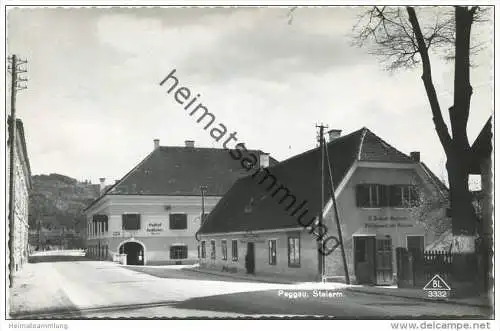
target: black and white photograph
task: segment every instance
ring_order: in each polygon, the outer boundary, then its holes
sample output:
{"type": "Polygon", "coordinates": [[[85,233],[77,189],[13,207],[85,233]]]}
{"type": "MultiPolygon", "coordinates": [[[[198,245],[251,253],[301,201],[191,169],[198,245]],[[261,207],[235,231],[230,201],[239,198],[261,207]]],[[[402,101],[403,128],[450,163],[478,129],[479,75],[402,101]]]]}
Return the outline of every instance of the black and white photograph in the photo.
{"type": "MultiPolygon", "coordinates": [[[[494,152],[495,122],[495,2],[323,3],[182,3],[98,1],[2,1],[4,24],[4,184],[5,292],[2,329],[175,329],[194,320],[214,320],[218,326],[256,328],[247,320],[322,320],[326,327],[390,330],[492,330],[497,329],[495,310],[494,152]]],[[[188,329],[210,327],[199,323],[188,329]]]]}

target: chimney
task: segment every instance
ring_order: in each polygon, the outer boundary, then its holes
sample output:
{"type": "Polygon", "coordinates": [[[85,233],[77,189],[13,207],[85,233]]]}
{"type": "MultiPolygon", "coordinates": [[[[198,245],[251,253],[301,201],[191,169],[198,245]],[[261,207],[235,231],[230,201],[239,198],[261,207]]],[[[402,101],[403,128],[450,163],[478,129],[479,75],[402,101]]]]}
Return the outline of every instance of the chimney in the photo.
{"type": "Polygon", "coordinates": [[[154,139],[154,149],[157,149],[160,145],[160,140],[158,139],[154,139]]]}
{"type": "Polygon", "coordinates": [[[410,153],[410,157],[413,161],[418,162],[420,162],[420,152],[416,151],[414,151],[410,153]]]}
{"type": "Polygon", "coordinates": [[[259,165],[260,167],[264,167],[264,168],[269,166],[269,154],[265,153],[261,153],[263,154],[260,154],[259,165]]]}
{"type": "Polygon", "coordinates": [[[185,140],[185,147],[192,147],[190,148],[194,147],[194,141],[192,140],[185,140]]]}
{"type": "Polygon", "coordinates": [[[330,142],[336,139],[341,136],[341,134],[342,130],[338,129],[333,129],[328,131],[329,139],[330,142]]]}
{"type": "Polygon", "coordinates": [[[99,178],[100,184],[100,193],[102,194],[105,188],[105,178],[99,178]]]}

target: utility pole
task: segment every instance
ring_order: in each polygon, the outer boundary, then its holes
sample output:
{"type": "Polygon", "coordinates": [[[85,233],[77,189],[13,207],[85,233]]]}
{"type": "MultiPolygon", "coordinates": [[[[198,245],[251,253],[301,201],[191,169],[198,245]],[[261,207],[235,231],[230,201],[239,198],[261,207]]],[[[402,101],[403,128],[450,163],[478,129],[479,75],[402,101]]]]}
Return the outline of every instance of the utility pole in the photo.
{"type": "Polygon", "coordinates": [[[324,149],[326,156],[328,167],[329,176],[330,184],[330,190],[332,198],[333,205],[334,211],[334,215],[336,222],[338,233],[338,240],[341,250],[344,267],[345,276],[345,280],[346,284],[350,285],[350,280],[347,263],[342,233],[340,222],[340,217],[336,201],[334,184],[333,179],[333,170],[331,165],[327,147],[324,141],[324,149]]]}
{"type": "MultiPolygon", "coordinates": [[[[320,123],[320,125],[316,125],[317,128],[319,128],[319,132],[318,137],[321,154],[321,162],[320,169],[321,173],[320,177],[321,183],[320,182],[321,192],[321,202],[320,207],[318,228],[323,230],[323,218],[324,196],[324,165],[325,161],[324,150],[324,130],[328,127],[320,123]]],[[[319,272],[322,282],[324,282],[325,270],[325,256],[322,252],[322,250],[318,250],[319,254],[319,272]]],[[[324,237],[323,233],[319,233],[321,239],[320,242],[321,248],[323,248],[324,242],[324,237]]]]}
{"type": "Polygon", "coordinates": [[[13,287],[15,266],[14,252],[15,248],[15,224],[14,220],[15,216],[15,185],[14,181],[15,171],[16,135],[17,137],[16,121],[16,95],[18,91],[27,88],[20,83],[27,81],[26,78],[17,77],[21,73],[26,73],[25,69],[20,68],[20,66],[28,62],[17,58],[15,54],[8,58],[9,63],[8,70],[11,74],[11,85],[10,106],[11,106],[9,139],[10,143],[9,168],[9,240],[8,244],[9,252],[9,288],[13,287]]]}

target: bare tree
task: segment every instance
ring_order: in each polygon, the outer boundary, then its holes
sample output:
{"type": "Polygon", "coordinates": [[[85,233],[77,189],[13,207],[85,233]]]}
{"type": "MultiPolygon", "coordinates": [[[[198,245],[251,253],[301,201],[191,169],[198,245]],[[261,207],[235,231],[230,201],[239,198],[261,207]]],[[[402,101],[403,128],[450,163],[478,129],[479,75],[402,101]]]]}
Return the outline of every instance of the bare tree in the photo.
{"type": "Polygon", "coordinates": [[[452,231],[457,243],[460,242],[460,252],[474,251],[474,241],[476,233],[477,221],[472,202],[472,197],[468,187],[469,166],[472,160],[471,150],[467,135],[467,125],[469,118],[471,97],[473,92],[470,81],[471,54],[480,49],[482,45],[471,45],[471,32],[473,24],[482,21],[484,10],[476,6],[472,7],[455,6],[453,11],[438,7],[419,9],[419,15],[414,7],[375,7],[367,10],[355,27],[355,42],[361,46],[367,46],[372,54],[378,55],[390,70],[421,66],[423,83],[427,95],[436,132],[447,158],[446,166],[450,191],[452,226],[452,231]],[[451,134],[445,122],[433,81],[429,51],[440,51],[449,60],[454,61],[454,97],[453,104],[449,109],[451,134]],[[423,19],[421,24],[418,16],[423,19]]]}

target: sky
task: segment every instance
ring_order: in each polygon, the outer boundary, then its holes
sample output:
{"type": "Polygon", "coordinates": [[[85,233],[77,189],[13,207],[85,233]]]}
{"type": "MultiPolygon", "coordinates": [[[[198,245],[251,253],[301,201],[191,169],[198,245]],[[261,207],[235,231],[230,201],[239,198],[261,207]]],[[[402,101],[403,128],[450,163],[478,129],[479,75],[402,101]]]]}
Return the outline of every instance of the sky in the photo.
{"type": "MultiPolygon", "coordinates": [[[[352,28],[364,8],[297,8],[290,23],[288,8],[12,8],[7,15],[7,52],[28,60],[28,89],[17,93],[17,115],[24,123],[32,174],[57,173],[96,183],[101,176],[110,184],[123,176],[153,150],[153,139],[158,138],[161,146],[183,146],[185,140],[194,140],[197,147],[222,147],[159,84],[174,68],[180,85],[189,88],[229,131],[237,131],[238,140],[249,148],[263,150],[280,161],[315,147],[318,123],[325,123],[331,129],[341,129],[344,135],[365,126],[402,152],[420,151],[422,160],[440,177],[445,177],[445,157],[433,126],[430,109],[421,79],[421,68],[388,73],[375,56],[368,54],[367,49],[352,46],[352,28]]],[[[493,111],[493,39],[491,22],[475,30],[474,38],[482,38],[486,48],[475,56],[471,76],[473,89],[468,133],[471,144],[493,111]]],[[[453,63],[432,57],[433,76],[445,119],[453,98],[453,63]]]]}

